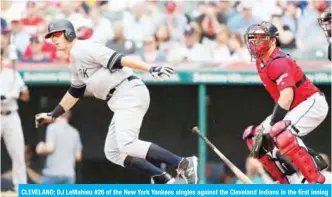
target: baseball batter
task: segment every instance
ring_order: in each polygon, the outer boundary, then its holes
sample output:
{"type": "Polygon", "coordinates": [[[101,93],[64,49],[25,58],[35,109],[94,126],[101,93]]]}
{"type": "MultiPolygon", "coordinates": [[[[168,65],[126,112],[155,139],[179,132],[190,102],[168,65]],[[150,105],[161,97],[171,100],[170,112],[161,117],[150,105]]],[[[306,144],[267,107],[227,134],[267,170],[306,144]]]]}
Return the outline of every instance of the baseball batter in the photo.
{"type": "Polygon", "coordinates": [[[24,146],[25,145],[24,138],[20,117],[18,113],[18,105],[17,100],[19,99],[25,102],[29,101],[29,91],[23,80],[18,72],[10,66],[5,66],[11,63],[3,61],[3,50],[1,50],[1,64],[0,73],[1,115],[1,127],[0,129],[1,133],[1,137],[3,137],[7,150],[12,161],[12,165],[13,179],[14,189],[17,190],[18,184],[27,184],[27,176],[25,160],[24,151],[25,151],[24,146]]]}
{"type": "MultiPolygon", "coordinates": [[[[309,80],[295,61],[285,54],[277,47],[279,34],[277,28],[269,22],[263,22],[260,24],[256,24],[249,27],[245,34],[246,44],[250,53],[256,60],[256,66],[261,80],[275,102],[275,106],[271,115],[263,122],[259,131],[253,138],[251,152],[252,156],[260,159],[265,167],[272,169],[275,176],[283,176],[275,168],[270,167],[274,165],[269,154],[273,155],[278,152],[282,156],[288,158],[295,167],[305,178],[308,183],[325,183],[326,179],[322,174],[317,164],[313,159],[300,137],[305,136],[323,122],[327,115],[329,107],[323,93],[309,80]]],[[[244,139],[248,138],[245,135],[244,139]]]]}
{"type": "Polygon", "coordinates": [[[143,82],[132,73],[131,69],[149,72],[156,77],[168,77],[174,73],[174,69],[167,65],[155,66],[150,65],[119,53],[101,45],[88,40],[75,40],[76,36],[73,25],[70,21],[63,19],[52,21],[48,27],[48,33],[44,38],[50,38],[59,51],[63,51],[71,57],[72,65],[71,67],[72,73],[71,85],[68,91],[55,109],[48,113],[40,113],[35,116],[36,123],[36,127],[53,122],[58,117],[65,112],[71,109],[83,95],[86,90],[90,92],[97,98],[106,101],[109,107],[114,113],[113,119],[111,121],[105,143],[104,150],[107,159],[115,164],[128,168],[135,169],[151,177],[154,183],[174,183],[174,178],[151,163],[153,162],[167,163],[175,168],[179,177],[183,178],[188,184],[195,184],[198,182],[197,171],[197,157],[194,156],[185,158],[180,157],[153,143],[141,140],[138,138],[142,121],[149,107],[150,99],[149,91],[143,82]]]}

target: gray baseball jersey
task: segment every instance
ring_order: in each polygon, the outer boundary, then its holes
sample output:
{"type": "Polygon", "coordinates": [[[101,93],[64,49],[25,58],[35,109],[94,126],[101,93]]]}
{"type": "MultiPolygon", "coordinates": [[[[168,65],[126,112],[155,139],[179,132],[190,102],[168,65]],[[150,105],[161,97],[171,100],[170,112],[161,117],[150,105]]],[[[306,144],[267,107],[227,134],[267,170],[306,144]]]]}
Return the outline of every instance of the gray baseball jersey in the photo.
{"type": "Polygon", "coordinates": [[[106,100],[107,95],[111,89],[115,87],[134,73],[129,68],[115,69],[111,69],[114,65],[116,61],[120,54],[119,54],[103,45],[87,40],[76,40],[71,51],[71,55],[72,67],[71,66],[72,74],[71,85],[78,88],[86,86],[86,90],[91,93],[97,98],[104,100],[106,100]]]}

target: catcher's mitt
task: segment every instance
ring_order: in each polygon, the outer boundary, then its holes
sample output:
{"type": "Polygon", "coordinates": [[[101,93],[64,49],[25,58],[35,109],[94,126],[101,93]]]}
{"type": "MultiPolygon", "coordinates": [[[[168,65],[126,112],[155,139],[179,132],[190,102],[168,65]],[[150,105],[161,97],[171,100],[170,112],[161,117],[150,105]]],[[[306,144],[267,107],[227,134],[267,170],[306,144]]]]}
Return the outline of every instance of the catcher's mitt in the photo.
{"type": "Polygon", "coordinates": [[[259,158],[263,156],[267,153],[273,150],[274,146],[274,141],[272,137],[268,134],[264,133],[259,133],[258,135],[253,138],[253,143],[252,150],[250,156],[254,157],[255,158],[259,158]]]}

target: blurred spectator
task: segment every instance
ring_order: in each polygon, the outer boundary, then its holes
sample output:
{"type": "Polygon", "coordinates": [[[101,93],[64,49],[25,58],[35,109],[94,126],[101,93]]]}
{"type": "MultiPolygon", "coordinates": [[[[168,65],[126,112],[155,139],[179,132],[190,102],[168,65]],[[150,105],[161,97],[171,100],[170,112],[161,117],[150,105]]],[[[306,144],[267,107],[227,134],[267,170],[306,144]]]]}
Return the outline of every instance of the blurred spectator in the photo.
{"type": "Polygon", "coordinates": [[[142,60],[146,62],[165,62],[166,60],[166,58],[162,51],[158,49],[156,39],[154,36],[150,36],[145,39],[144,40],[144,49],[138,52],[139,55],[141,59],[142,60]]]}
{"type": "Polygon", "coordinates": [[[194,28],[190,25],[187,25],[184,33],[185,39],[185,43],[184,45],[180,44],[179,45],[174,47],[174,50],[171,51],[168,57],[168,60],[177,62],[180,61],[187,61],[191,62],[193,61],[202,62],[206,62],[211,61],[212,56],[210,52],[201,44],[200,44],[198,39],[194,28]]]}
{"type": "Polygon", "coordinates": [[[193,21],[189,23],[189,27],[190,25],[194,30],[194,35],[193,35],[195,38],[196,42],[203,43],[204,43],[205,40],[205,43],[209,41],[206,41],[206,39],[204,39],[202,30],[200,26],[197,22],[193,21]]]}
{"type": "Polygon", "coordinates": [[[231,35],[229,40],[228,43],[229,48],[231,53],[231,60],[233,61],[250,62],[251,58],[251,57],[247,48],[243,40],[243,36],[241,34],[237,33],[231,35]]]}
{"type": "Polygon", "coordinates": [[[51,124],[47,127],[46,134],[46,141],[38,144],[36,148],[36,153],[40,155],[46,155],[47,157],[45,166],[42,172],[43,175],[42,180],[43,184],[75,184],[75,162],[82,160],[82,144],[80,138],[79,132],[73,127],[68,123],[70,116],[70,112],[68,112],[63,115],[55,120],[55,122],[51,124]]]}
{"type": "Polygon", "coordinates": [[[274,0],[270,1],[262,0],[255,0],[253,4],[252,2],[252,14],[257,18],[262,21],[266,21],[270,20],[271,15],[277,7],[276,5],[276,1],[274,0]]]}
{"type": "Polygon", "coordinates": [[[105,45],[107,41],[113,38],[114,34],[112,25],[110,21],[111,20],[109,20],[101,15],[101,11],[96,7],[93,7],[90,11],[89,16],[92,21],[93,34],[92,35],[91,39],[104,45],[105,45]]]}
{"type": "Polygon", "coordinates": [[[4,20],[1,16],[1,33],[6,31],[7,29],[8,31],[8,26],[6,20],[4,20]]]}
{"type": "Polygon", "coordinates": [[[151,0],[153,1],[144,1],[145,9],[145,15],[150,18],[151,18],[152,25],[156,27],[160,25],[162,21],[164,12],[161,12],[161,10],[159,6],[156,4],[160,3],[157,1],[151,0]]]}
{"type": "Polygon", "coordinates": [[[123,16],[123,10],[114,10],[111,8],[109,8],[109,1],[102,0],[97,2],[97,6],[100,10],[102,15],[103,16],[110,20],[112,23],[117,21],[122,20],[123,16]]]}
{"type": "Polygon", "coordinates": [[[205,2],[206,6],[203,10],[205,12],[199,16],[194,20],[199,23],[203,31],[203,36],[213,40],[215,39],[216,27],[217,29],[220,24],[226,24],[227,22],[227,17],[222,13],[219,11],[217,1],[213,0],[210,0],[205,2]]]}
{"type": "Polygon", "coordinates": [[[167,26],[161,26],[156,30],[156,34],[155,34],[157,45],[160,51],[167,56],[170,50],[172,49],[171,46],[172,41],[170,41],[170,34],[169,30],[167,26]]]}
{"type": "Polygon", "coordinates": [[[227,27],[223,25],[216,29],[216,45],[213,47],[212,52],[213,60],[218,62],[227,61],[231,60],[231,56],[230,51],[228,47],[228,41],[230,37],[230,33],[227,28],[227,27]]]}
{"type": "Polygon", "coordinates": [[[36,34],[37,32],[37,26],[45,20],[40,16],[39,15],[39,11],[36,5],[36,2],[34,1],[28,1],[26,5],[26,14],[24,18],[23,17],[22,22],[26,31],[31,34],[36,34]]]}
{"type": "Polygon", "coordinates": [[[242,1],[239,6],[240,13],[230,19],[227,24],[231,32],[234,32],[243,34],[248,27],[253,24],[257,24],[261,22],[261,20],[254,16],[252,12],[252,2],[248,1],[242,1]]]}
{"type": "Polygon", "coordinates": [[[150,36],[154,34],[156,28],[153,23],[152,19],[145,14],[144,3],[138,2],[132,7],[131,13],[126,13],[123,20],[124,20],[124,34],[126,39],[132,40],[135,42],[136,46],[140,48],[143,45],[143,41],[145,37],[150,36]]]}
{"type": "Polygon", "coordinates": [[[327,44],[326,39],[324,34],[322,34],[321,29],[318,23],[317,24],[317,19],[320,15],[321,14],[319,8],[319,6],[321,2],[317,1],[308,1],[308,6],[304,9],[302,18],[299,18],[298,30],[296,34],[297,42],[297,46],[300,51],[305,52],[309,52],[315,50],[324,48],[324,50],[327,46],[327,44]]]}
{"type": "Polygon", "coordinates": [[[8,47],[10,43],[10,32],[7,28],[7,30],[2,30],[1,35],[1,47],[2,57],[4,58],[8,58],[9,54],[9,49],[8,47]]]}
{"type": "Polygon", "coordinates": [[[51,62],[55,59],[56,49],[54,46],[48,43],[44,43],[38,36],[32,36],[30,40],[30,44],[27,48],[26,52],[24,53],[23,62],[31,62],[35,63],[44,62],[51,62]]]}
{"type": "MultiPolygon", "coordinates": [[[[298,16],[299,16],[301,11],[298,7],[298,2],[292,1],[287,1],[285,13],[283,17],[282,18],[282,23],[287,26],[288,26],[289,30],[293,32],[294,33],[296,33],[298,28],[298,16]]],[[[281,12],[280,15],[282,14],[281,12]]]]}
{"type": "MultiPolygon", "coordinates": [[[[252,157],[248,157],[246,161],[245,167],[246,169],[246,175],[252,180],[254,184],[269,184],[273,183],[273,179],[266,173],[261,163],[256,159],[252,157]]],[[[234,183],[237,184],[244,184],[239,180],[238,180],[234,183]]]]}
{"type": "Polygon", "coordinates": [[[176,2],[170,1],[168,2],[166,2],[165,5],[164,10],[165,8],[165,13],[162,20],[162,25],[163,25],[167,26],[170,33],[170,39],[175,40],[173,41],[178,41],[182,38],[184,30],[185,27],[188,21],[187,20],[183,13],[179,12],[178,11],[176,2]]]}
{"type": "Polygon", "coordinates": [[[114,38],[111,40],[107,41],[106,46],[120,53],[127,54],[131,54],[135,53],[135,44],[133,41],[129,40],[127,40],[124,36],[124,29],[123,24],[119,21],[115,23],[113,27],[114,29],[114,38]]]}
{"type": "Polygon", "coordinates": [[[75,29],[77,30],[79,27],[84,26],[87,24],[91,24],[91,20],[84,18],[85,17],[81,14],[75,11],[77,9],[81,6],[81,2],[77,1],[61,1],[60,6],[60,11],[62,12],[58,12],[55,18],[65,18],[69,20],[73,23],[75,29]]]}
{"type": "Polygon", "coordinates": [[[283,24],[280,11],[273,14],[271,18],[271,23],[276,26],[279,32],[279,40],[280,48],[285,49],[292,49],[296,48],[296,42],[295,33],[292,31],[291,30],[288,25],[283,24]]]}
{"type": "Polygon", "coordinates": [[[86,40],[91,38],[93,34],[93,29],[91,27],[87,26],[80,26],[77,30],[76,35],[77,33],[77,39],[80,40],[86,40]]]}
{"type": "Polygon", "coordinates": [[[20,60],[22,56],[22,55],[26,49],[30,42],[30,35],[24,29],[23,23],[22,23],[21,19],[22,19],[20,15],[18,14],[16,14],[12,16],[10,20],[11,22],[11,40],[12,40],[14,45],[15,45],[18,52],[18,56],[20,60]]]}
{"type": "Polygon", "coordinates": [[[234,2],[226,0],[220,0],[218,7],[219,11],[220,10],[219,12],[223,14],[226,19],[227,17],[227,21],[228,20],[234,16],[236,15],[236,11],[234,7],[233,6],[234,2]]]}
{"type": "Polygon", "coordinates": [[[206,183],[209,184],[220,184],[222,181],[222,177],[224,176],[225,172],[225,165],[219,161],[213,160],[209,161],[208,161],[206,165],[206,183]]]}
{"type": "Polygon", "coordinates": [[[30,45],[29,45],[24,53],[23,57],[24,61],[33,62],[48,62],[56,60],[56,48],[53,44],[46,42],[44,42],[44,39],[39,36],[35,35],[31,37],[30,42],[31,40],[30,45]]]}

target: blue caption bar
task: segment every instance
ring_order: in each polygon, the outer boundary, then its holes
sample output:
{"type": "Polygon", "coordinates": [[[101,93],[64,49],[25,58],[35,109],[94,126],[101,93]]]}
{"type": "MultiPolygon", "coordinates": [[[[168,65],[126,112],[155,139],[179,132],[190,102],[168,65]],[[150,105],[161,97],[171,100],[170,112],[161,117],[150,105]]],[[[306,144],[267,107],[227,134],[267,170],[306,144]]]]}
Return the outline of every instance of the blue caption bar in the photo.
{"type": "Polygon", "coordinates": [[[179,197],[198,196],[202,197],[219,196],[255,197],[258,196],[293,196],[291,197],[303,196],[310,197],[315,196],[322,196],[326,197],[331,196],[331,185],[329,184],[324,185],[318,184],[293,185],[267,184],[252,184],[248,185],[240,184],[236,185],[232,184],[204,184],[192,185],[180,184],[170,185],[136,184],[88,184],[58,185],[27,184],[23,185],[19,185],[19,196],[25,197],[36,196],[73,196],[77,197],[98,196],[100,197],[105,196],[124,196],[128,197],[135,196],[151,196],[156,197],[175,196],[179,197]]]}

